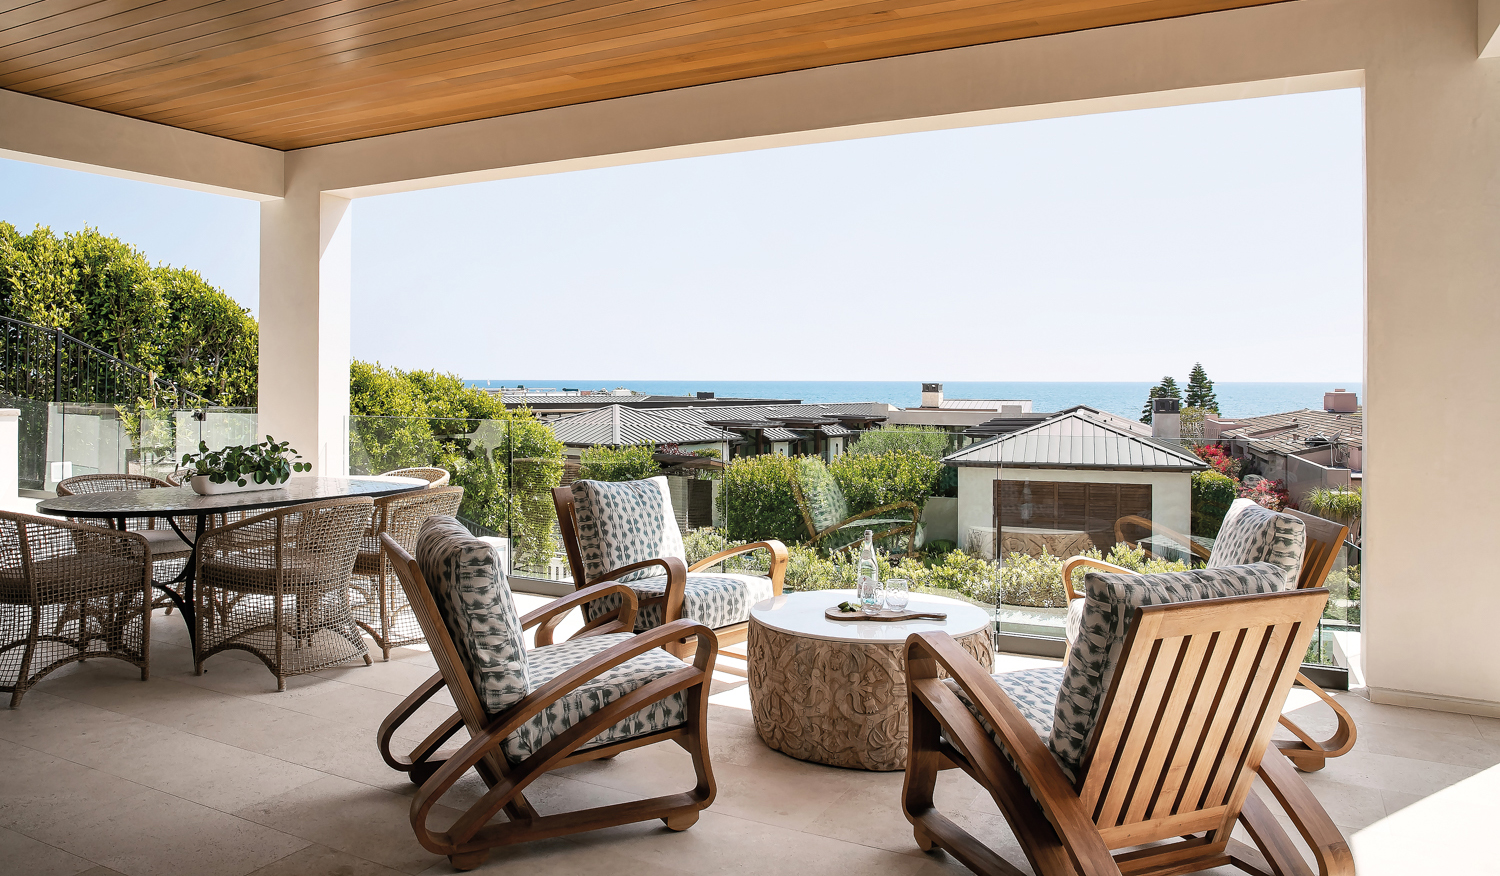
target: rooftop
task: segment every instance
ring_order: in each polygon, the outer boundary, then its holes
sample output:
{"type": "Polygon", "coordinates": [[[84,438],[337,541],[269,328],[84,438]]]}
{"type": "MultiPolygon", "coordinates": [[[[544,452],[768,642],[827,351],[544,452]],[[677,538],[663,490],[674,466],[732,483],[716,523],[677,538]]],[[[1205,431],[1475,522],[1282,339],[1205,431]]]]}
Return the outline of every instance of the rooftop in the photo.
{"type": "Polygon", "coordinates": [[[959,466],[1001,466],[1109,470],[1198,471],[1207,466],[1195,455],[1172,442],[1158,440],[1121,427],[1089,411],[1073,410],[972,446],[946,457],[944,463],[959,466]]]}
{"type": "Polygon", "coordinates": [[[1247,440],[1259,448],[1286,454],[1293,454],[1321,449],[1328,441],[1318,443],[1317,439],[1339,438],[1351,446],[1360,447],[1363,442],[1363,422],[1362,409],[1354,413],[1339,413],[1309,409],[1255,417],[1234,419],[1232,427],[1221,431],[1221,438],[1247,440]],[[1308,439],[1315,439],[1310,445],[1308,439]]]}
{"type": "Polygon", "coordinates": [[[683,444],[720,442],[737,440],[739,436],[719,428],[661,416],[658,412],[638,409],[613,404],[606,407],[553,420],[549,424],[557,438],[566,445],[575,446],[605,445],[620,446],[671,443],[683,444]]]}

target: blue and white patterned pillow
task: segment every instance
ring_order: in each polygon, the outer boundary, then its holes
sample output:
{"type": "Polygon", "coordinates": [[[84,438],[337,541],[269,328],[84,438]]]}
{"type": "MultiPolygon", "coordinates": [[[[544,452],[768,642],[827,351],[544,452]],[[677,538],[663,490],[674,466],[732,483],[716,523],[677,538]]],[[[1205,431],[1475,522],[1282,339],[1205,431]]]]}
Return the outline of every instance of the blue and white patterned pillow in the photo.
{"type": "MultiPolygon", "coordinates": [[[[627,482],[576,481],[571,485],[577,521],[579,546],[586,579],[590,581],[621,567],[648,559],[674,557],[685,560],[685,550],[672,506],[666,476],[658,476],[646,480],[627,482]]],[[[661,567],[651,567],[618,579],[623,583],[663,573],[661,567]]]]}
{"type": "Polygon", "coordinates": [[[1256,564],[1145,575],[1089,572],[1084,579],[1085,592],[1081,629],[1068,654],[1051,728],[1049,746],[1065,774],[1075,782],[1137,607],[1176,603],[1223,597],[1281,592],[1284,587],[1284,569],[1269,563],[1256,564]]]}
{"type": "Polygon", "coordinates": [[[1285,578],[1284,590],[1296,589],[1305,548],[1305,524],[1298,518],[1266,509],[1248,498],[1235,500],[1229,509],[1213,546],[1207,568],[1220,568],[1257,563],[1271,563],[1281,568],[1285,578]]]}
{"type": "Polygon", "coordinates": [[[524,637],[519,617],[498,556],[492,545],[475,537],[453,517],[433,516],[422,524],[414,555],[460,657],[472,679],[481,703],[489,715],[496,715],[526,696],[530,688],[524,637]]]}

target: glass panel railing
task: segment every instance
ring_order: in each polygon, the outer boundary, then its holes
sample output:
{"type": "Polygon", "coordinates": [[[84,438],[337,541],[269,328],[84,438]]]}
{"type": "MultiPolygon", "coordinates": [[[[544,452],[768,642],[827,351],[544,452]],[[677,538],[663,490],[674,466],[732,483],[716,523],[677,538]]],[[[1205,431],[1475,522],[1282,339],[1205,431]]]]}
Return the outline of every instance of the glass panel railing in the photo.
{"type": "Polygon", "coordinates": [[[180,410],[121,405],[70,403],[44,403],[12,398],[11,403],[20,409],[20,487],[52,493],[60,480],[79,475],[121,473],[143,474],[165,479],[176,473],[182,454],[196,452],[203,441],[212,449],[258,441],[255,408],[215,408],[180,410]]]}

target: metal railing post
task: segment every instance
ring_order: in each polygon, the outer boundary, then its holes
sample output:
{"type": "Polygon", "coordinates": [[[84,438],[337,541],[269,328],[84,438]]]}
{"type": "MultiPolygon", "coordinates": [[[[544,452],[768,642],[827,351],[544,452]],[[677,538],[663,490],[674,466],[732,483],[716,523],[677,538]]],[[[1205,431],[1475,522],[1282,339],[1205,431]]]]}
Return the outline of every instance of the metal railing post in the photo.
{"type": "Polygon", "coordinates": [[[63,334],[60,328],[54,328],[54,402],[59,404],[63,401],[62,396],[62,368],[61,364],[62,352],[62,340],[63,334]]]}

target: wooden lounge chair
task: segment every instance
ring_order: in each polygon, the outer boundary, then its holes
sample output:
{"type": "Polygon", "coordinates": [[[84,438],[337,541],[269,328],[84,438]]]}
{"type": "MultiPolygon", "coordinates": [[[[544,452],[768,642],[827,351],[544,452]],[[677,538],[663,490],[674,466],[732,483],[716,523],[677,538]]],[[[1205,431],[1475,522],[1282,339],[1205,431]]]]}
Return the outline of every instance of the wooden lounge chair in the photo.
{"type": "MultiPolygon", "coordinates": [[[[687,567],[664,476],[621,484],[582,480],[553,490],[560,530],[576,586],[582,589],[613,581],[627,583],[634,590],[640,607],[635,627],[640,632],[680,618],[691,618],[713,629],[721,647],[746,641],[750,606],[781,593],[789,552],[779,540],[758,542],[724,550],[687,567]],[[728,559],[760,550],[770,552],[767,575],[707,571],[728,559]]],[[[585,620],[591,623],[616,607],[612,597],[585,606],[585,620]]],[[[685,659],[694,650],[691,641],[667,645],[669,651],[685,659]]],[[[747,661],[747,655],[725,650],[723,654],[747,661]]],[[[721,671],[744,675],[738,668],[721,667],[721,671]]]]}
{"type": "MultiPolygon", "coordinates": [[[[1133,618],[1125,635],[1112,622],[1097,630],[1103,658],[1075,663],[1082,648],[1075,644],[1066,670],[1042,669],[988,676],[948,635],[937,632],[912,634],[906,648],[912,725],[903,807],[921,849],[943,848],[976,873],[1014,876],[1021,871],[935,809],[933,792],[938,771],[960,767],[993,795],[1037,876],[1170,876],[1230,865],[1261,876],[1311,876],[1312,872],[1270,808],[1252,789],[1254,776],[1262,779],[1313,852],[1320,876],[1353,876],[1353,861],[1346,841],[1288,761],[1270,743],[1270,736],[1327,597],[1324,590],[1265,592],[1278,586],[1269,565],[1234,567],[1267,578],[1256,595],[1120,607],[1133,618]],[[1255,846],[1230,838],[1237,822],[1245,827],[1255,846]]],[[[1203,574],[1187,572],[1147,576],[1156,579],[1203,574]]]]}
{"type": "Polygon", "coordinates": [[[871,530],[877,542],[889,541],[907,535],[907,556],[914,556],[916,552],[917,523],[922,509],[912,502],[897,502],[852,515],[846,498],[826,466],[815,458],[803,457],[794,461],[792,483],[794,497],[809,535],[808,543],[831,550],[847,547],[859,541],[866,530],[871,530]]]}
{"type": "MultiPolygon", "coordinates": [[[[1275,740],[1275,744],[1302,771],[1320,770],[1329,758],[1341,756],[1352,749],[1357,739],[1357,728],[1348,712],[1331,696],[1318,685],[1299,672],[1296,679],[1298,685],[1312,692],[1336,714],[1337,726],[1328,739],[1317,740],[1288,717],[1280,717],[1280,724],[1296,736],[1295,740],[1275,740]]],[[[1296,567],[1296,589],[1322,588],[1339,555],[1349,531],[1344,525],[1293,510],[1275,513],[1301,521],[1305,546],[1296,567]]],[[[1195,554],[1208,560],[1210,565],[1226,565],[1263,560],[1265,556],[1243,554],[1228,556],[1218,549],[1221,544],[1233,551],[1234,532],[1225,533],[1242,512],[1260,508],[1251,499],[1239,499],[1232,505],[1212,554],[1185,536],[1140,518],[1123,518],[1116,526],[1117,538],[1122,530],[1121,523],[1149,527],[1193,548],[1195,554]]],[[[1075,556],[1065,561],[1062,570],[1063,585],[1069,600],[1068,641],[1072,641],[1076,634],[1081,598],[1073,585],[1073,570],[1082,567],[1127,574],[1131,571],[1097,559],[1075,556]]]]}
{"type": "Polygon", "coordinates": [[[637,607],[630,587],[615,582],[585,589],[519,618],[492,547],[472,537],[452,518],[432,517],[424,524],[415,559],[386,533],[380,537],[440,669],[390,714],[379,729],[378,744],[385,761],[420,786],[411,806],[411,823],[420,845],[466,871],[482,864],[491,848],[657,818],[678,832],[691,827],[716,796],[706,733],[708,693],[716,652],[714,634],[701,624],[681,619],[636,636],[633,632],[637,607]],[[544,773],[588,760],[610,758],[626,750],[663,742],[677,743],[692,755],[697,786],[685,792],[542,817],[526,798],[526,789],[544,773]],[[450,691],[458,711],[405,757],[391,752],[393,735],[425,702],[442,689],[450,691]],[[426,824],[430,810],[469,769],[475,769],[491,790],[445,830],[434,830],[426,824]],[[556,626],[575,608],[605,596],[617,597],[616,608],[600,622],[560,645],[551,641],[556,626]],[[664,644],[686,638],[698,642],[691,666],[658,650],[664,644]],[[439,749],[462,728],[470,737],[457,751],[439,754],[439,749]],[[524,647],[524,630],[536,628],[536,647],[524,647]],[[490,824],[503,811],[507,821],[490,824]]]}

